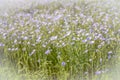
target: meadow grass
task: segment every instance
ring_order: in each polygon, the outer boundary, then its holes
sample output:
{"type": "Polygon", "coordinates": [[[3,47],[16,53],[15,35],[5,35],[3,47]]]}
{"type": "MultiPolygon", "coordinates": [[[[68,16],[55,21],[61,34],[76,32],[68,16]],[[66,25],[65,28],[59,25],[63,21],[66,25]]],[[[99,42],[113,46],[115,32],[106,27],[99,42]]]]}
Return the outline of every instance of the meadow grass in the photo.
{"type": "MultiPolygon", "coordinates": [[[[66,3],[53,1],[49,3],[43,4],[39,4],[33,7],[23,10],[18,11],[13,14],[9,15],[5,15],[1,17],[0,30],[0,46],[3,47],[4,55],[8,58],[9,62],[13,65],[18,74],[25,74],[29,77],[20,78],[23,80],[50,80],[90,80],[94,78],[93,76],[101,76],[102,74],[106,74],[110,72],[111,68],[117,64],[119,47],[119,38],[120,32],[119,25],[119,13],[120,13],[116,7],[110,6],[108,2],[97,2],[95,1],[89,2],[80,1],[82,2],[68,2],[66,3]],[[102,5],[105,3],[107,4],[104,6],[102,5]]],[[[14,79],[17,80],[19,79],[14,79]]]]}

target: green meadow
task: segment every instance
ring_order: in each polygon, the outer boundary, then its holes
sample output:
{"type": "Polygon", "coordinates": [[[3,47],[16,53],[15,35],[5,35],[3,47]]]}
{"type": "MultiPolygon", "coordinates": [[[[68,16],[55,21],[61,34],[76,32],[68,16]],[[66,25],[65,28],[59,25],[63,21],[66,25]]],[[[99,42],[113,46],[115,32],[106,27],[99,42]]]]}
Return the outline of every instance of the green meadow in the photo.
{"type": "Polygon", "coordinates": [[[110,80],[119,79],[119,71],[120,73],[119,64],[120,56],[119,52],[120,45],[119,47],[120,41],[120,14],[119,5],[118,1],[110,1],[104,0],[98,1],[93,0],[87,1],[89,0],[74,1],[51,1],[43,3],[35,3],[31,4],[31,6],[27,8],[23,8],[15,9],[11,12],[7,12],[0,16],[0,80],[110,80]]]}

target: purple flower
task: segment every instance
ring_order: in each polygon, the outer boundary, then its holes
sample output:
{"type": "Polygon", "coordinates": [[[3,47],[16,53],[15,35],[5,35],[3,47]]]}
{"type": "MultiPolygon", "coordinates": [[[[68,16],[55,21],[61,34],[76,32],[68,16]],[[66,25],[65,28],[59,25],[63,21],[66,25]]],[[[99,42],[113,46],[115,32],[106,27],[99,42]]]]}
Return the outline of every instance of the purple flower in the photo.
{"type": "Polygon", "coordinates": [[[81,41],[84,43],[88,42],[87,41],[87,39],[81,41]]]}
{"type": "Polygon", "coordinates": [[[29,38],[26,36],[22,38],[24,39],[22,40],[27,40],[29,38]]]}
{"type": "Polygon", "coordinates": [[[49,54],[50,52],[49,48],[45,53],[45,54],[49,54]]]}
{"type": "Polygon", "coordinates": [[[52,41],[57,39],[57,36],[53,36],[49,39],[52,41]]]}
{"type": "Polygon", "coordinates": [[[89,44],[94,44],[94,41],[90,41],[89,44]]]}
{"type": "Polygon", "coordinates": [[[111,57],[111,55],[108,55],[108,59],[112,58],[111,57]]]}
{"type": "Polygon", "coordinates": [[[64,62],[62,62],[61,65],[64,66],[67,64],[64,62]]]}
{"type": "Polygon", "coordinates": [[[99,71],[96,71],[95,74],[97,75],[99,75],[103,72],[99,71]]]}
{"type": "Polygon", "coordinates": [[[1,47],[5,46],[5,44],[1,43],[0,44],[1,47]]]}
{"type": "Polygon", "coordinates": [[[87,40],[91,40],[93,38],[91,37],[87,37],[87,40]]]}
{"type": "Polygon", "coordinates": [[[102,46],[103,45],[100,45],[96,46],[100,49],[102,46]]]}

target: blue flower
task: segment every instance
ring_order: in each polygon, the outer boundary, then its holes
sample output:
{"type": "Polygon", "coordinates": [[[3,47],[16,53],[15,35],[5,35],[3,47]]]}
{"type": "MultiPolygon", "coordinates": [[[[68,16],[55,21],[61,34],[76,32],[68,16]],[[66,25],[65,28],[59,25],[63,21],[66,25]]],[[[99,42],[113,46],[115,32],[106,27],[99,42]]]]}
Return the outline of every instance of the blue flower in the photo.
{"type": "Polygon", "coordinates": [[[67,64],[64,62],[62,62],[61,65],[64,66],[67,64]]]}

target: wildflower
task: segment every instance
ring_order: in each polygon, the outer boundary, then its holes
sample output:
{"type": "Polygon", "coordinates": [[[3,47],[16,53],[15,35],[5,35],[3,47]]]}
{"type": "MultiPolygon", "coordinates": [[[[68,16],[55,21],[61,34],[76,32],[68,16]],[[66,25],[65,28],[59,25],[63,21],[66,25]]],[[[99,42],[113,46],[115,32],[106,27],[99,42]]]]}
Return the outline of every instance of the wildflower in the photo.
{"type": "Polygon", "coordinates": [[[52,41],[57,39],[57,36],[53,36],[49,39],[52,41]]]}
{"type": "Polygon", "coordinates": [[[27,42],[28,46],[30,43],[31,42],[27,42]]]}
{"type": "Polygon", "coordinates": [[[91,40],[93,38],[91,37],[87,37],[87,40],[91,40]]]}
{"type": "Polygon", "coordinates": [[[29,38],[26,36],[22,38],[24,39],[22,40],[27,40],[29,38]]]}
{"type": "Polygon", "coordinates": [[[11,51],[11,48],[8,48],[9,51],[11,51]]]}
{"type": "Polygon", "coordinates": [[[60,19],[62,16],[63,15],[58,15],[57,17],[56,15],[54,19],[55,21],[60,19]]]}
{"type": "Polygon", "coordinates": [[[12,48],[11,51],[15,51],[15,48],[12,48]]]}
{"type": "Polygon", "coordinates": [[[99,75],[103,72],[101,71],[96,71],[95,74],[97,75],[99,75]]]}
{"type": "Polygon", "coordinates": [[[5,44],[1,43],[0,44],[1,47],[5,46],[5,44]]]}
{"type": "Polygon", "coordinates": [[[41,37],[40,35],[37,40],[36,41],[36,42],[40,42],[41,40],[40,41],[41,37]]]}
{"type": "Polygon", "coordinates": [[[103,45],[98,45],[99,50],[102,46],[103,45]]]}
{"type": "Polygon", "coordinates": [[[62,37],[64,38],[70,35],[71,33],[71,31],[69,31],[62,37]]]}
{"type": "Polygon", "coordinates": [[[94,41],[90,41],[89,44],[94,44],[94,41]]]}
{"type": "Polygon", "coordinates": [[[84,16],[85,18],[85,15],[81,13],[78,15],[83,18],[84,16]]]}
{"type": "Polygon", "coordinates": [[[67,45],[63,42],[62,45],[63,46],[67,45]]]}
{"type": "Polygon", "coordinates": [[[85,36],[89,36],[91,34],[87,33],[86,32],[85,36]]]}
{"type": "Polygon", "coordinates": [[[71,31],[68,31],[66,34],[66,36],[69,36],[71,33],[71,31]]]}
{"type": "Polygon", "coordinates": [[[15,45],[17,42],[16,38],[14,41],[15,45]]]}
{"type": "Polygon", "coordinates": [[[93,59],[89,59],[90,63],[92,60],[93,59]]]}
{"type": "Polygon", "coordinates": [[[49,49],[44,53],[46,54],[50,54],[51,51],[49,49]]]}
{"type": "Polygon", "coordinates": [[[111,57],[111,55],[108,55],[108,59],[112,58],[111,57]]]}
{"type": "Polygon", "coordinates": [[[62,62],[61,65],[64,66],[67,64],[64,62],[62,62]]]}
{"type": "Polygon", "coordinates": [[[88,42],[87,41],[87,39],[81,41],[84,43],[88,42]]]}
{"type": "Polygon", "coordinates": [[[38,33],[41,31],[38,29],[36,29],[35,32],[38,33]]]}

